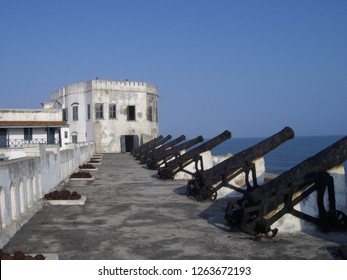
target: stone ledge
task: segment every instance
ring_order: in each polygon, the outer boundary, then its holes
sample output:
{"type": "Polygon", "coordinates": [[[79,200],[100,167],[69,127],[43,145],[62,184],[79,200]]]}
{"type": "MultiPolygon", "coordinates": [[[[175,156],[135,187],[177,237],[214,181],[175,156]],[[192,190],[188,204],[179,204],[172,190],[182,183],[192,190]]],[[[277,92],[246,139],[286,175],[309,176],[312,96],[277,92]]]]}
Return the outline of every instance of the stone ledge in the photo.
{"type": "Polygon", "coordinates": [[[86,201],[86,196],[84,195],[83,194],[79,200],[45,200],[45,204],[52,205],[84,205],[86,201]]]}
{"type": "Polygon", "coordinates": [[[91,178],[70,178],[71,181],[91,181],[95,180],[95,177],[92,176],[91,178]]]}
{"type": "Polygon", "coordinates": [[[98,169],[99,168],[96,168],[92,169],[80,169],[80,171],[97,171],[98,169]]]}

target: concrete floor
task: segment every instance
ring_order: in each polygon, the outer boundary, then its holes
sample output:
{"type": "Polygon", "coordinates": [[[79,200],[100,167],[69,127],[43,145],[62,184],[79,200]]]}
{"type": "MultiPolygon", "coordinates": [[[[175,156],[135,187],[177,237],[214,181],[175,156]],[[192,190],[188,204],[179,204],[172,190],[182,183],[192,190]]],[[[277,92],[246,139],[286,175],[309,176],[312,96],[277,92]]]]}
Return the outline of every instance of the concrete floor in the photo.
{"type": "Polygon", "coordinates": [[[313,235],[305,233],[287,235],[279,233],[274,239],[252,240],[250,236],[235,229],[231,230],[225,223],[224,216],[226,200],[218,200],[213,203],[200,203],[185,196],[185,181],[164,181],[156,178],[156,171],[148,170],[128,154],[104,154],[102,164],[98,166],[99,170],[92,172],[95,177],[95,181],[66,181],[60,186],[88,197],[84,206],[58,206],[46,205],[17,233],[3,249],[9,253],[20,249],[26,253],[58,254],[59,259],[76,260],[90,259],[95,260],[120,259],[166,259],[170,260],[181,259],[235,259],[239,260],[262,259],[340,259],[336,249],[342,244],[347,244],[347,233],[326,234],[318,233],[313,235]]]}

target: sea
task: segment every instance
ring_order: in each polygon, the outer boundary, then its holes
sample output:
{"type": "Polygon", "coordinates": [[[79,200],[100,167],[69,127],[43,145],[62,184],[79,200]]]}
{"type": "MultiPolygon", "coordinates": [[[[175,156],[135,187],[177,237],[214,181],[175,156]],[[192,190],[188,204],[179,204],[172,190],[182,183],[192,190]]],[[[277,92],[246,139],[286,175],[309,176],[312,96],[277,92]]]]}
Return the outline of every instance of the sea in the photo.
{"type": "MultiPolygon", "coordinates": [[[[266,173],[280,174],[298,164],[307,158],[314,155],[344,137],[342,136],[313,136],[297,137],[287,141],[269,153],[264,156],[266,173]]],[[[227,140],[216,147],[212,150],[212,154],[216,156],[225,155],[229,153],[235,154],[265,139],[266,138],[232,138],[227,140]]],[[[345,170],[347,170],[347,162],[344,163],[345,170]]],[[[347,183],[347,176],[346,181],[347,183]]]]}

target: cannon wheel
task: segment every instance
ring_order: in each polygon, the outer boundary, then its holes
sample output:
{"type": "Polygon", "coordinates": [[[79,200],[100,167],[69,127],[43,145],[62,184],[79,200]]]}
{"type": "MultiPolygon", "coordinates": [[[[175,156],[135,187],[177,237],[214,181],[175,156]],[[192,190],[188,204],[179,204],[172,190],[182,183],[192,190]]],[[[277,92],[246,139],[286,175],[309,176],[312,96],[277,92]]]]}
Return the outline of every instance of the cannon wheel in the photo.
{"type": "Polygon", "coordinates": [[[215,201],[217,197],[217,193],[216,189],[212,187],[208,187],[204,186],[205,187],[200,188],[200,190],[196,197],[198,201],[207,201],[205,200],[215,201]]]}
{"type": "Polygon", "coordinates": [[[186,195],[189,196],[194,196],[194,192],[195,194],[197,187],[198,189],[197,182],[196,184],[195,180],[191,180],[189,181],[188,181],[186,189],[186,195]]]}

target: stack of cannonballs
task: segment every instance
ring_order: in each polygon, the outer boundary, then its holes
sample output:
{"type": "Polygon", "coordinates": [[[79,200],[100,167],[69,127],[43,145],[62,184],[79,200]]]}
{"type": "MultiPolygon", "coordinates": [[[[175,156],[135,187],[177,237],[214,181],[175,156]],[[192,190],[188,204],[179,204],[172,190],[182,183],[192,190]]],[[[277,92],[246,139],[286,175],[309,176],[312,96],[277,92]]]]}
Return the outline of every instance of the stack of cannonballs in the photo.
{"type": "Polygon", "coordinates": [[[81,195],[74,191],[72,193],[68,190],[64,190],[60,191],[56,190],[44,195],[46,196],[43,197],[48,200],[77,200],[81,198],[81,195]]]}
{"type": "Polygon", "coordinates": [[[12,255],[3,251],[4,250],[0,249],[0,260],[45,260],[45,258],[42,254],[38,254],[34,256],[24,254],[22,251],[17,251],[12,255]]]}
{"type": "Polygon", "coordinates": [[[69,177],[72,178],[92,178],[92,175],[88,172],[83,171],[79,171],[79,172],[74,173],[69,177]]]}
{"type": "Polygon", "coordinates": [[[82,169],[96,169],[96,167],[94,165],[90,164],[82,164],[84,165],[80,165],[79,168],[82,169]]]}

